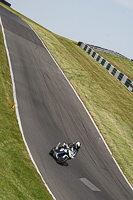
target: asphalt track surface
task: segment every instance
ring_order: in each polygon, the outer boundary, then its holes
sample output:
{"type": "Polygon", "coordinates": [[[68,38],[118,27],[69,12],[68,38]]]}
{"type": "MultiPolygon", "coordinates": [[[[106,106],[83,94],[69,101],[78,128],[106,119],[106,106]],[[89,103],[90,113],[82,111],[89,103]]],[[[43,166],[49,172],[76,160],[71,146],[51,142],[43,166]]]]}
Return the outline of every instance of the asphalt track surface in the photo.
{"type": "Polygon", "coordinates": [[[57,200],[129,200],[133,199],[133,193],[131,188],[124,178],[117,166],[86,111],[70,85],[39,39],[29,26],[20,18],[0,6],[0,13],[10,57],[14,78],[19,112],[22,126],[25,139],[27,143],[33,158],[43,178],[57,200]],[[56,145],[59,142],[68,142],[79,141],[82,143],[82,147],[75,159],[70,161],[68,167],[58,165],[55,161],[49,154],[50,149],[56,145]]]}

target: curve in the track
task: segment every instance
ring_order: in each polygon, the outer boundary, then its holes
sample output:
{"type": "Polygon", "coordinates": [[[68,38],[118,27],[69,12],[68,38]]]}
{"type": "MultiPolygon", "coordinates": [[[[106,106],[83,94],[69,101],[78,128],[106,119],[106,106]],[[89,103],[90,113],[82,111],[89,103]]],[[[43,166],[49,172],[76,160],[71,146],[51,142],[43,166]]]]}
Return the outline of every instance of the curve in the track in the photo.
{"type": "Polygon", "coordinates": [[[106,147],[97,130],[83,106],[70,85],[56,64],[51,57],[47,50],[31,28],[20,18],[0,6],[0,11],[1,19],[11,62],[16,90],[17,99],[19,112],[24,135],[26,141],[33,158],[40,172],[46,183],[52,192],[56,199],[61,200],[115,200],[131,200],[133,193],[131,188],[124,178],[106,147]],[[59,142],[68,142],[79,141],[82,143],[82,147],[76,158],[70,162],[68,167],[58,165],[48,154],[50,149],[56,145],[59,142]]]}

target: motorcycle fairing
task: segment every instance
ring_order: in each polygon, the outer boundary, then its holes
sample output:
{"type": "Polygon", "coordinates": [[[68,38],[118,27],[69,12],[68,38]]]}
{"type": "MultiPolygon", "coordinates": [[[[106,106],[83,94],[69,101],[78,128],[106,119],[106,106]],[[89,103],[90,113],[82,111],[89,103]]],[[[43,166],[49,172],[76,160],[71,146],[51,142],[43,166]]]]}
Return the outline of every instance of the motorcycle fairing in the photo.
{"type": "Polygon", "coordinates": [[[59,152],[59,153],[56,154],[56,158],[58,159],[61,155],[62,157],[62,154],[66,155],[67,153],[67,149],[61,148],[59,152]]]}

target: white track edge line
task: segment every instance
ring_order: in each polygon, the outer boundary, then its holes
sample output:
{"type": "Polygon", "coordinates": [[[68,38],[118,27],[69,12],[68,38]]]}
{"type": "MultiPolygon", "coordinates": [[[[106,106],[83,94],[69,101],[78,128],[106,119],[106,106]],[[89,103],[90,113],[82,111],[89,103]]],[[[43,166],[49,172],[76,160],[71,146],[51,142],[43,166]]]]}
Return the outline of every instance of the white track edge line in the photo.
{"type": "Polygon", "coordinates": [[[10,71],[11,77],[13,88],[13,93],[14,101],[16,104],[15,108],[18,122],[19,126],[22,136],[24,142],[27,149],[29,155],[37,171],[45,185],[48,191],[51,195],[54,200],[56,200],[56,199],[46,183],[43,178],[43,177],[40,172],[33,158],[29,148],[28,146],[24,135],[22,126],[20,117],[18,108],[18,104],[16,94],[16,90],[15,85],[13,72],[11,62],[9,53],[6,41],[4,29],[2,24],[1,15],[0,18],[0,22],[2,30],[4,42],[6,50],[8,60],[9,64],[10,71]]]}
{"type": "Polygon", "coordinates": [[[95,127],[103,141],[105,145],[112,157],[121,173],[129,186],[130,186],[131,190],[133,190],[133,188],[124,174],[122,170],[113,156],[111,151],[108,146],[105,140],[99,130],[92,117],[86,107],[76,91],[66,76],[63,71],[60,67],[55,59],[48,49],[45,45],[42,40],[37,34],[31,26],[29,25],[34,32],[41,41],[43,45],[46,49],[57,66],[64,76],[71,87],[79,100],[87,113],[89,116],[95,127]]]}

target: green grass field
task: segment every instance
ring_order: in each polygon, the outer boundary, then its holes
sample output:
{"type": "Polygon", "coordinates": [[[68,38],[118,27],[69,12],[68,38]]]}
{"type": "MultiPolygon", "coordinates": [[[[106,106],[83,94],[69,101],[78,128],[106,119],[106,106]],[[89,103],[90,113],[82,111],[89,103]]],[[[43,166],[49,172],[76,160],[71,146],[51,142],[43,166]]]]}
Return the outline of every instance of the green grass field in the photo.
{"type": "MultiPolygon", "coordinates": [[[[133,185],[133,105],[133,96],[131,92],[117,80],[107,72],[108,71],[90,57],[84,50],[77,46],[77,42],[64,38],[53,33],[20,14],[13,11],[15,13],[25,20],[37,33],[41,38],[56,60],[78,93],[94,120],[118,163],[131,184],[133,185]]],[[[2,34],[0,31],[0,55],[0,114],[1,112],[0,119],[0,160],[1,164],[0,173],[0,180],[1,184],[0,191],[0,199],[52,199],[48,193],[42,181],[32,163],[26,150],[17,122],[15,112],[9,108],[13,105],[12,86],[10,78],[10,74],[3,41],[2,34]]],[[[126,65],[126,70],[123,68],[123,73],[128,71],[129,75],[132,77],[133,66],[126,65]]],[[[120,57],[118,65],[122,62],[120,57]]],[[[113,65],[114,58],[110,61],[113,65]]],[[[12,11],[9,7],[8,9],[12,11]]],[[[117,64],[117,59],[115,61],[117,64]]]]}

